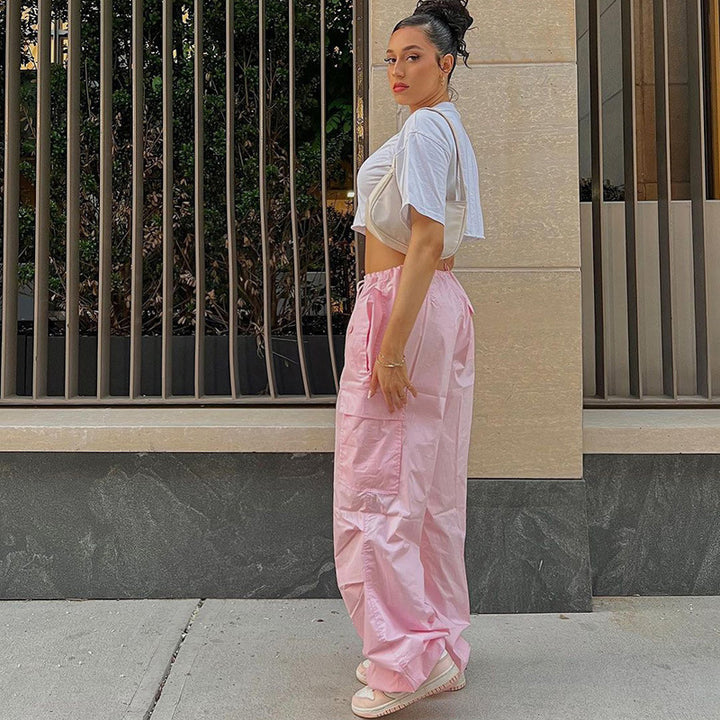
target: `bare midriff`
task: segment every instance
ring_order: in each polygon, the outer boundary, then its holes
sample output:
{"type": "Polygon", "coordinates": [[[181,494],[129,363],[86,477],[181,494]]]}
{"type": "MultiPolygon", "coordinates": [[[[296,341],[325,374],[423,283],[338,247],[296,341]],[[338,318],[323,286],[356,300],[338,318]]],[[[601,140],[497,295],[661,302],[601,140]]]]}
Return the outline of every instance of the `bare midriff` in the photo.
{"type": "MultiPolygon", "coordinates": [[[[365,241],[365,273],[377,272],[404,264],[405,254],[390,247],[384,244],[373,234],[366,230],[365,241]]],[[[453,268],[454,262],[454,257],[450,257],[445,260],[440,260],[437,265],[437,269],[442,270],[449,270],[453,268]]]]}

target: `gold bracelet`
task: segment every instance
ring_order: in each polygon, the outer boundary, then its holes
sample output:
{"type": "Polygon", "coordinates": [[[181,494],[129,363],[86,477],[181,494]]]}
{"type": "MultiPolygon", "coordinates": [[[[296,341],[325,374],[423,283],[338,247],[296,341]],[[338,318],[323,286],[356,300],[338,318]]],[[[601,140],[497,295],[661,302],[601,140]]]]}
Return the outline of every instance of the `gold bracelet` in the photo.
{"type": "Polygon", "coordinates": [[[376,363],[380,364],[381,366],[390,368],[395,367],[400,367],[405,365],[406,359],[404,354],[400,362],[388,362],[386,357],[382,352],[378,352],[376,363]],[[381,359],[386,361],[387,362],[382,362],[381,359]]]}

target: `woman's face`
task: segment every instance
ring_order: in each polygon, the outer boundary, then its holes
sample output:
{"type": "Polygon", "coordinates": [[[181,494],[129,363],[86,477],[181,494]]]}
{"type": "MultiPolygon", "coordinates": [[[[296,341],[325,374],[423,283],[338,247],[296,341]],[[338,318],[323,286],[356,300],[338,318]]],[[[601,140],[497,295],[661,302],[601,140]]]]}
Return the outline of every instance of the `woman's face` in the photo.
{"type": "Polygon", "coordinates": [[[419,26],[399,28],[391,35],[385,59],[391,93],[399,104],[409,105],[412,112],[418,107],[425,106],[448,100],[447,83],[447,76],[453,64],[453,56],[449,53],[444,56],[438,66],[436,48],[429,42],[423,30],[419,26]]]}

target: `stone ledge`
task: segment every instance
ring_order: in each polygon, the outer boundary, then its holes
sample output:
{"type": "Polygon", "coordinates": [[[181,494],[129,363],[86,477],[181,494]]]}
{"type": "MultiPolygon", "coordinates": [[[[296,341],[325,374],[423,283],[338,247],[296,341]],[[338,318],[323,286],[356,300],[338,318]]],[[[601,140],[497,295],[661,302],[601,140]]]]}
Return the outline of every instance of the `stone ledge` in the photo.
{"type": "MultiPolygon", "coordinates": [[[[25,408],[5,407],[0,414],[0,451],[175,452],[332,452],[334,448],[334,407],[273,408],[174,408],[125,407],[99,408],[73,407],[60,408],[38,407],[25,408]]],[[[652,410],[618,409],[583,409],[583,453],[635,454],[640,453],[720,453],[720,409],[671,409],[652,410]]]]}
{"type": "Polygon", "coordinates": [[[629,454],[652,453],[678,454],[683,453],[720,453],[720,409],[708,408],[686,409],[593,409],[583,410],[583,453],[629,454]]]}
{"type": "Polygon", "coordinates": [[[129,408],[125,407],[109,408],[20,408],[3,408],[0,414],[0,451],[173,452],[332,452],[334,448],[334,407],[272,408],[129,408]]]}

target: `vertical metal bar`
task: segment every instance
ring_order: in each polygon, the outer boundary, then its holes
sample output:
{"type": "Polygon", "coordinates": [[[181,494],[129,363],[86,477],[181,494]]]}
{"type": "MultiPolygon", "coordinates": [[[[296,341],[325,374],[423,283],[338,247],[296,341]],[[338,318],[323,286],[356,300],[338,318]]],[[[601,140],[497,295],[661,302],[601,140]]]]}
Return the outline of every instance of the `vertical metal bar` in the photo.
{"type": "Polygon", "coordinates": [[[172,395],[172,343],[173,321],[173,229],[172,225],[173,207],[173,140],[172,89],[172,18],[173,0],[162,0],[162,69],[163,139],[163,252],[162,285],[163,291],[162,314],[162,364],[161,395],[163,399],[172,395]]]}
{"type": "Polygon", "coordinates": [[[660,268],[660,294],[662,339],[663,393],[673,398],[677,398],[676,366],[674,352],[672,306],[672,257],[672,240],[670,232],[671,173],[670,168],[670,137],[668,99],[668,65],[667,14],[666,0],[653,0],[654,24],[655,106],[658,197],[659,258],[660,268]]]}
{"type": "Polygon", "coordinates": [[[608,390],[606,357],[606,336],[604,300],[602,211],[603,205],[603,185],[602,106],[600,25],[600,13],[599,0],[589,0],[589,46],[590,92],[591,155],[592,234],[594,295],[595,347],[595,374],[596,396],[607,399],[608,390]]]}
{"type": "Polygon", "coordinates": [[[710,2],[707,12],[708,39],[707,43],[708,51],[707,65],[709,72],[708,102],[710,115],[708,127],[709,137],[713,139],[711,143],[711,162],[710,179],[712,196],[707,199],[720,199],[720,2],[710,2]]]}
{"type": "Polygon", "coordinates": [[[97,395],[100,399],[109,395],[110,331],[112,212],[112,18],[112,0],[100,0],[100,179],[99,264],[97,358],[97,395]]]}
{"type": "Polygon", "coordinates": [[[67,115],[67,176],[66,275],[65,322],[65,396],[67,400],[78,395],[79,319],[79,274],[80,192],[80,44],[81,0],[69,0],[68,13],[67,115]]]}
{"type": "Polygon", "coordinates": [[[321,115],[320,122],[321,154],[321,188],[323,231],[325,278],[326,315],[327,324],[328,342],[335,392],[339,389],[338,369],[334,345],[334,337],[332,323],[332,302],[329,247],[329,234],[327,218],[326,135],[325,131],[326,125],[326,48],[325,25],[325,0],[320,0],[320,91],[321,95],[320,102],[321,115]]]}
{"type": "Polygon", "coordinates": [[[65,241],[65,399],[75,397],[78,393],[79,314],[80,211],[80,9],[80,0],[69,0],[68,7],[67,115],[67,223],[65,241]]]}
{"type": "Polygon", "coordinates": [[[637,191],[636,113],[635,78],[635,29],[633,0],[622,0],[621,12],[623,93],[624,188],[625,232],[627,302],[629,390],[630,395],[641,399],[643,394],[642,372],[640,365],[640,322],[638,296],[637,251],[637,191]]]}
{"type": "Polygon", "coordinates": [[[710,354],[708,332],[708,307],[709,303],[706,265],[705,212],[706,188],[704,90],[703,49],[703,36],[702,31],[703,15],[702,0],[687,0],[688,58],[688,101],[689,147],[692,225],[694,300],[696,355],[697,394],[711,400],[710,354]]]}
{"type": "Polygon", "coordinates": [[[36,186],[34,305],[33,384],[33,398],[45,397],[47,393],[48,300],[49,238],[49,179],[50,63],[50,8],[51,0],[38,0],[37,92],[36,186]]]}
{"type": "MultiPolygon", "coordinates": [[[[353,89],[354,121],[355,128],[354,139],[354,160],[353,177],[357,178],[357,171],[369,153],[369,134],[366,130],[366,106],[365,101],[369,94],[369,77],[370,73],[366,71],[370,62],[369,36],[366,19],[368,10],[368,4],[366,0],[357,0],[353,5],[353,21],[352,25],[354,60],[355,65],[354,70],[355,83],[353,89]]],[[[364,236],[355,231],[355,278],[359,281],[364,273],[364,236]]],[[[357,212],[357,200],[355,196],[353,211],[357,212]]]]}
{"type": "Polygon", "coordinates": [[[267,130],[265,114],[266,98],[266,90],[265,59],[266,55],[265,42],[265,0],[259,0],[259,11],[258,15],[259,31],[259,153],[260,207],[263,268],[263,332],[265,348],[265,356],[268,379],[269,394],[271,398],[277,397],[270,331],[270,323],[271,313],[270,304],[271,292],[269,270],[269,244],[267,224],[266,193],[267,193],[265,164],[266,158],[266,134],[267,130]]]}
{"type": "Polygon", "coordinates": [[[134,0],[132,10],[132,128],[133,140],[132,163],[131,277],[129,397],[133,399],[141,396],[142,318],[143,241],[144,231],[143,215],[144,193],[144,122],[143,39],[144,25],[143,21],[144,5],[143,0],[134,0]]]}
{"type": "Polygon", "coordinates": [[[1,349],[2,369],[0,376],[0,395],[3,399],[16,395],[17,383],[18,252],[19,246],[19,158],[20,136],[19,106],[20,68],[20,2],[6,3],[5,94],[4,162],[3,251],[2,329],[1,349]]]}
{"type": "Polygon", "coordinates": [[[235,110],[234,91],[234,0],[226,0],[226,189],[228,264],[229,363],[231,394],[233,398],[237,398],[238,388],[237,317],[237,260],[236,237],[235,194],[234,131],[234,114],[235,110]]]}
{"type": "Polygon", "coordinates": [[[195,355],[194,376],[195,397],[200,399],[205,393],[204,385],[205,365],[204,359],[205,349],[205,265],[204,242],[204,119],[203,42],[203,13],[202,0],[195,0],[194,9],[194,41],[195,45],[194,66],[194,145],[195,155],[194,178],[195,260],[196,286],[195,334],[195,355]]]}
{"type": "Polygon", "coordinates": [[[297,216],[295,186],[295,156],[296,152],[295,139],[295,74],[294,15],[294,0],[288,0],[288,32],[289,54],[289,106],[288,110],[289,132],[289,157],[291,220],[291,228],[293,243],[294,302],[295,309],[296,334],[298,346],[298,355],[303,385],[306,398],[311,396],[309,385],[304,344],[302,325],[301,290],[299,241],[297,227],[297,216]]]}

